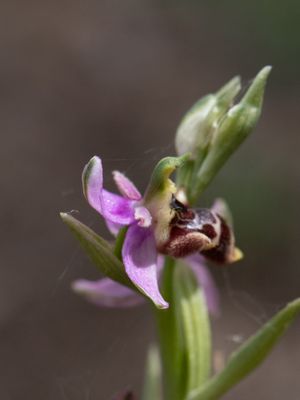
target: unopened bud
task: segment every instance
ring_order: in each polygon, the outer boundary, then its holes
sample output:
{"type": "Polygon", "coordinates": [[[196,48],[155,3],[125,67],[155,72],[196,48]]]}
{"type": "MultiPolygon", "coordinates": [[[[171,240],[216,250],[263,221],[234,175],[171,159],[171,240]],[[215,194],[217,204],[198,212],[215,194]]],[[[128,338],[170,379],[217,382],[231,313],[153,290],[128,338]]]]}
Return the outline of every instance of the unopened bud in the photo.
{"type": "Polygon", "coordinates": [[[175,146],[178,154],[181,155],[189,152],[192,158],[196,160],[197,158],[208,145],[212,137],[214,131],[217,129],[220,118],[226,113],[240,89],[240,77],[235,77],[217,92],[206,96],[199,100],[187,113],[184,117],[179,126],[176,133],[175,146]]]}
{"type": "Polygon", "coordinates": [[[226,114],[222,120],[221,124],[215,132],[206,156],[202,164],[196,174],[194,180],[194,185],[191,189],[191,199],[197,198],[208,185],[223,165],[240,144],[242,143],[255,127],[261,113],[264,93],[266,82],[272,67],[268,66],[262,69],[257,75],[246,93],[240,102],[232,107],[226,114]]]}

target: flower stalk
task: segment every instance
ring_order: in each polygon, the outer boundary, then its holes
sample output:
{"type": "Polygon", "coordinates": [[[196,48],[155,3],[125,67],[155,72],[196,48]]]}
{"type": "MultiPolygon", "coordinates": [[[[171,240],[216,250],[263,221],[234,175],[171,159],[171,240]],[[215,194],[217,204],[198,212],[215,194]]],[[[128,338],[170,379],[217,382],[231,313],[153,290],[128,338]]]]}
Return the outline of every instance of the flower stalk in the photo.
{"type": "MultiPolygon", "coordinates": [[[[181,400],[183,394],[182,383],[184,372],[182,369],[182,362],[183,356],[181,347],[179,345],[179,333],[176,329],[175,312],[174,308],[170,307],[162,312],[155,310],[160,351],[163,373],[163,391],[165,400],[170,399],[181,400]]],[[[173,280],[175,265],[175,260],[168,257],[166,258],[161,280],[161,290],[168,303],[173,305],[174,301],[173,280]]]]}

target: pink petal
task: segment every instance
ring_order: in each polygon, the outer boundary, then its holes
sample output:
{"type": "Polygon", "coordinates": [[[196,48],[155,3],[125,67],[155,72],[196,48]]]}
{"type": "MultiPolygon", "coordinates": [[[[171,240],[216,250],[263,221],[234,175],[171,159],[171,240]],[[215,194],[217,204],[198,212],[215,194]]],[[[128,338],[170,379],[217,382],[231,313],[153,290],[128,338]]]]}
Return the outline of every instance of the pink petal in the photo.
{"type": "Polygon", "coordinates": [[[109,192],[104,189],[102,191],[102,215],[105,219],[117,224],[128,225],[135,221],[134,214],[134,201],[126,199],[118,195],[109,192]]]}
{"type": "Polygon", "coordinates": [[[135,206],[135,211],[134,216],[137,221],[138,221],[138,225],[142,227],[151,227],[152,217],[150,213],[146,207],[141,206],[137,206],[136,208],[135,206]]]}
{"type": "Polygon", "coordinates": [[[142,197],[139,191],[136,187],[125,175],[118,171],[113,171],[113,177],[118,188],[121,194],[125,197],[131,200],[141,200],[142,197]]]}
{"type": "Polygon", "coordinates": [[[154,237],[152,230],[148,228],[142,228],[136,224],[130,226],[127,232],[122,251],[123,260],[125,267],[126,273],[137,288],[153,301],[158,308],[167,308],[168,304],[161,296],[158,286],[158,280],[157,261],[158,255],[156,249],[154,237]]]}
{"type": "Polygon", "coordinates": [[[89,301],[94,304],[98,306],[115,307],[121,307],[119,308],[135,306],[143,303],[143,297],[126,287],[108,278],[104,278],[97,281],[81,280],[77,280],[72,283],[72,289],[77,293],[83,296],[89,301]]]}
{"type": "Polygon", "coordinates": [[[217,316],[220,314],[220,307],[219,292],[212,276],[210,272],[206,266],[205,267],[203,256],[196,254],[185,258],[184,260],[187,264],[193,271],[200,285],[203,289],[207,305],[209,311],[212,315],[217,316]]]}
{"type": "Polygon", "coordinates": [[[134,206],[135,202],[109,192],[103,189],[103,171],[101,159],[95,155],[85,167],[82,176],[83,189],[85,197],[86,197],[90,205],[97,211],[107,220],[117,224],[128,225],[134,221],[134,206]]]}

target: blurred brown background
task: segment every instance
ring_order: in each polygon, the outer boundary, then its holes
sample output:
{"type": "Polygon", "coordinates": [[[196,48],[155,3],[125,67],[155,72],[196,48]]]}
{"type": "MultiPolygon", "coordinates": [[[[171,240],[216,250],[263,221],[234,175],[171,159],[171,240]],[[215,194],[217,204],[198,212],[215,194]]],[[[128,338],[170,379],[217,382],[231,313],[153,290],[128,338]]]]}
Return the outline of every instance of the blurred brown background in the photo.
{"type": "MultiPolygon", "coordinates": [[[[142,191],[156,161],[166,154],[173,154],[173,136],[182,114],[201,96],[217,89],[234,74],[242,74],[245,86],[262,66],[271,63],[274,67],[267,89],[263,116],[254,134],[224,168],[205,196],[202,204],[208,204],[216,196],[225,197],[231,205],[235,220],[238,243],[246,255],[245,260],[225,270],[212,269],[222,291],[223,315],[213,325],[216,348],[227,353],[283,305],[300,294],[299,249],[299,130],[300,6],[298,1],[229,1],[95,0],[1,1],[0,26],[1,60],[0,64],[1,202],[0,333],[0,400],[109,400],[121,388],[132,387],[138,392],[141,386],[146,345],[155,339],[151,313],[147,306],[125,311],[98,309],[77,298],[69,289],[70,282],[77,277],[96,278],[100,277],[57,216],[59,211],[80,210],[79,218],[107,237],[103,221],[86,205],[81,192],[80,176],[83,165],[96,153],[104,159],[106,186],[113,188],[110,170],[119,169],[126,172],[142,191]]],[[[228,395],[226,399],[296,400],[300,398],[299,320],[263,366],[228,395]]]]}

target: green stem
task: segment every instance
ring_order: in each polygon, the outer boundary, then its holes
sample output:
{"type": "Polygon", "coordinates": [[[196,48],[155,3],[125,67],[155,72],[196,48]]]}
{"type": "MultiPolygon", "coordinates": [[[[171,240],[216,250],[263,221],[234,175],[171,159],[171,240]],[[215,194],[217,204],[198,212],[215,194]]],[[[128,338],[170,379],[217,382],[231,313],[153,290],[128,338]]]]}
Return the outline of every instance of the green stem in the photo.
{"type": "Polygon", "coordinates": [[[161,290],[164,297],[169,303],[171,307],[166,310],[156,310],[156,317],[160,348],[160,352],[162,360],[163,372],[164,400],[182,400],[182,394],[180,388],[180,380],[183,378],[179,376],[181,371],[179,367],[182,354],[177,345],[178,341],[178,332],[176,328],[176,324],[173,303],[173,276],[175,265],[175,261],[170,258],[166,258],[164,269],[162,275],[162,285],[161,290]]]}
{"type": "Polygon", "coordinates": [[[210,376],[211,350],[210,324],[205,299],[202,291],[192,271],[188,266],[171,259],[167,258],[164,269],[162,279],[162,289],[163,295],[170,304],[169,309],[156,312],[157,321],[163,370],[165,400],[185,400],[189,393],[203,385],[210,376]]]}
{"type": "Polygon", "coordinates": [[[211,363],[211,346],[210,323],[206,303],[203,292],[192,270],[182,263],[178,263],[174,276],[174,305],[177,315],[177,328],[181,333],[181,342],[185,352],[186,357],[185,368],[186,373],[185,392],[186,394],[202,385],[206,382],[210,375],[211,363]]]}
{"type": "Polygon", "coordinates": [[[125,226],[119,230],[119,232],[116,238],[114,250],[114,254],[121,262],[122,260],[122,249],[125,238],[128,228],[128,226],[125,226]]]}

